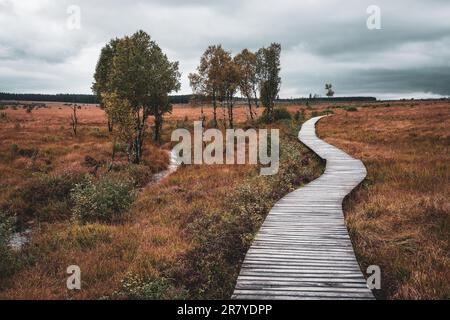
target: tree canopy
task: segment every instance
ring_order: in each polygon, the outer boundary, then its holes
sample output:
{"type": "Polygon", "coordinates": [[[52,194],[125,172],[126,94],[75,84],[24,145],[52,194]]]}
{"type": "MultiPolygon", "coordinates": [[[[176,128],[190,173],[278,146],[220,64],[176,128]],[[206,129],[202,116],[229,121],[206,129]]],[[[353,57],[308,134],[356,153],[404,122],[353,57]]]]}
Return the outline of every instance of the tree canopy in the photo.
{"type": "Polygon", "coordinates": [[[280,63],[281,45],[277,43],[272,43],[269,47],[260,49],[257,53],[257,70],[260,92],[260,98],[262,103],[266,110],[269,123],[273,121],[273,112],[275,100],[277,99],[281,85],[280,71],[281,71],[280,63]]]}
{"type": "Polygon", "coordinates": [[[94,76],[95,81],[92,87],[93,92],[96,93],[110,120],[121,127],[118,131],[123,131],[123,125],[133,126],[132,135],[119,134],[121,138],[127,136],[128,141],[124,141],[128,146],[130,161],[137,163],[141,162],[143,143],[146,136],[148,116],[155,116],[155,125],[153,131],[153,140],[159,141],[164,113],[171,111],[171,105],[169,99],[169,93],[180,90],[178,62],[171,62],[156,43],[152,41],[149,35],[143,31],[139,31],[131,36],[125,36],[124,38],[111,40],[102,50],[99,58],[94,76]]]}

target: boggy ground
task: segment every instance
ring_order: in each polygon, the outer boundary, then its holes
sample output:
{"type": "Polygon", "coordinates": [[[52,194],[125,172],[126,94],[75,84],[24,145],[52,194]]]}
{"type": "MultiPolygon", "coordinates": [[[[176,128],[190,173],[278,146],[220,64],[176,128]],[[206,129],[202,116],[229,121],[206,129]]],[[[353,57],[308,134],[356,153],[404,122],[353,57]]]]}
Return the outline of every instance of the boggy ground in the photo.
{"type": "MultiPolygon", "coordinates": [[[[10,260],[14,270],[0,279],[0,298],[61,299],[136,298],[140,299],[183,298],[228,298],[232,291],[242,258],[269,209],[275,201],[294,188],[320,175],[322,167],[317,159],[297,142],[296,135],[301,121],[282,121],[275,125],[283,130],[282,169],[277,177],[259,178],[257,168],[250,166],[185,166],[159,184],[144,189],[120,221],[113,223],[78,223],[69,216],[51,217],[37,226],[31,224],[34,231],[31,242],[10,260]],[[73,293],[66,290],[66,267],[72,264],[80,265],[82,272],[82,291],[73,293]]],[[[363,269],[375,264],[382,267],[382,290],[376,293],[379,298],[400,299],[427,299],[450,298],[449,259],[450,215],[449,200],[449,151],[450,105],[448,101],[401,101],[368,103],[326,103],[287,107],[291,114],[300,110],[306,119],[326,111],[336,115],[322,120],[318,126],[319,136],[365,162],[368,169],[368,179],[346,200],[344,208],[349,231],[363,269]]],[[[70,109],[61,104],[49,104],[52,108],[35,110],[30,114],[23,110],[6,110],[0,124],[1,205],[5,203],[32,180],[36,174],[59,174],[67,170],[93,174],[85,158],[88,154],[102,164],[107,162],[112,151],[103,112],[94,106],[83,106],[79,113],[81,127],[79,137],[73,137],[69,125],[70,109]],[[35,148],[40,150],[38,157],[32,156],[35,148]]],[[[170,132],[176,127],[191,127],[192,121],[200,119],[200,107],[175,106],[164,128],[164,149],[169,147],[170,132]]],[[[147,143],[145,161],[146,171],[156,172],[165,168],[168,160],[163,150],[147,143]]],[[[234,116],[241,126],[246,126],[246,110],[238,107],[234,116]]],[[[210,121],[212,109],[206,107],[205,111],[210,121]]],[[[42,212],[59,212],[50,207],[42,212]]]]}

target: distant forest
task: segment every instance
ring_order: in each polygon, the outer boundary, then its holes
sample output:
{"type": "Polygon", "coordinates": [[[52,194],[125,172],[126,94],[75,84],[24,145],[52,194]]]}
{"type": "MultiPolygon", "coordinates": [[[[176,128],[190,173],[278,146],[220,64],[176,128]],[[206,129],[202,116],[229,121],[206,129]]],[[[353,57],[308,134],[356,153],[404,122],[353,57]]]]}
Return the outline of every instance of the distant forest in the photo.
{"type": "MultiPolygon", "coordinates": [[[[85,94],[24,94],[6,93],[0,92],[0,100],[5,101],[22,101],[45,102],[61,102],[68,103],[91,104],[97,104],[98,102],[97,96],[93,95],[85,94]]],[[[191,95],[174,95],[170,97],[170,102],[173,104],[178,104],[189,103],[191,95]]]]}
{"type": "MultiPolygon", "coordinates": [[[[22,101],[45,102],[60,102],[69,103],[92,104],[98,103],[97,96],[86,94],[24,94],[6,93],[0,92],[0,100],[5,101],[22,101]]],[[[376,97],[339,97],[327,98],[321,97],[319,98],[301,98],[281,99],[277,99],[276,102],[283,103],[305,103],[309,101],[322,102],[333,102],[356,101],[368,102],[372,101],[376,101],[376,97]]],[[[172,104],[186,104],[191,101],[192,95],[174,95],[169,97],[172,104]]],[[[237,102],[244,99],[236,98],[237,102]]]]}

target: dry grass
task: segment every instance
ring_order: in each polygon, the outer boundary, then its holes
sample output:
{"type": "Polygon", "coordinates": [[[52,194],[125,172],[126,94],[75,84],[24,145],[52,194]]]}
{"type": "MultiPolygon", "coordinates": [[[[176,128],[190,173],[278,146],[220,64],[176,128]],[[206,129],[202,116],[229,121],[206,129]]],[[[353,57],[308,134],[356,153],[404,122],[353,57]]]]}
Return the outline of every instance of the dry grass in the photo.
{"type": "MultiPolygon", "coordinates": [[[[78,136],[73,136],[70,125],[70,118],[71,110],[62,104],[50,103],[48,108],[41,108],[28,113],[20,108],[16,110],[8,109],[3,111],[6,115],[6,119],[0,123],[0,134],[2,138],[0,142],[0,172],[2,172],[0,184],[0,205],[35,174],[60,174],[65,171],[83,173],[93,173],[93,168],[85,162],[86,156],[90,156],[102,165],[98,173],[101,175],[106,169],[106,164],[111,158],[112,144],[107,131],[104,112],[95,106],[87,105],[78,110],[79,123],[78,136]],[[31,155],[36,151],[36,156],[31,155]]],[[[144,157],[145,164],[151,172],[161,171],[167,166],[168,156],[163,150],[147,142],[144,157]]],[[[119,164],[125,161],[124,155],[119,155],[117,160],[119,164]]]]}
{"type": "MultiPolygon", "coordinates": [[[[238,262],[233,261],[223,270],[228,286],[216,286],[212,283],[191,283],[193,274],[199,270],[192,270],[190,252],[202,253],[215,243],[200,243],[197,236],[206,233],[206,229],[198,229],[198,220],[214,223],[213,214],[229,214],[231,196],[236,195],[237,188],[247,181],[255,178],[259,172],[255,166],[243,165],[239,166],[185,166],[159,184],[144,188],[124,220],[116,224],[93,224],[81,225],[75,222],[65,221],[45,223],[34,229],[33,239],[21,252],[17,272],[3,283],[0,298],[13,299],[96,299],[104,297],[116,299],[140,297],[153,298],[207,297],[199,288],[209,287],[208,297],[227,297],[239,267],[238,262]],[[70,293],[66,288],[66,267],[74,264],[80,266],[82,273],[82,291],[70,293]]],[[[28,180],[33,164],[22,158],[10,161],[8,156],[10,145],[15,143],[25,148],[53,149],[50,172],[60,172],[69,167],[78,170],[87,171],[83,164],[85,155],[89,155],[98,160],[106,160],[110,155],[111,146],[106,132],[103,111],[91,106],[80,110],[79,117],[82,123],[79,137],[73,137],[68,125],[70,110],[54,104],[51,109],[34,110],[31,114],[21,110],[8,110],[8,122],[0,125],[1,134],[5,137],[0,146],[2,172],[7,172],[2,180],[4,191],[19,186],[28,180]],[[51,143],[42,137],[52,136],[51,143]],[[20,123],[20,130],[17,129],[16,123],[20,123]]],[[[200,117],[200,108],[184,107],[175,107],[173,114],[168,116],[163,137],[167,145],[170,130],[186,120],[192,121],[200,117]]],[[[305,175],[297,179],[295,183],[303,183],[320,174],[320,165],[305,148],[298,148],[299,156],[309,158],[309,165],[305,168],[305,175]]],[[[146,159],[150,163],[164,163],[160,149],[147,145],[146,159]]],[[[236,108],[236,118],[238,122],[246,120],[245,108],[236,108]]],[[[266,190],[274,197],[281,197],[280,190],[266,190]]],[[[239,259],[246,251],[237,247],[235,255],[239,259]]],[[[217,258],[208,256],[212,261],[204,261],[206,267],[217,258]]],[[[211,108],[206,108],[207,114],[211,114],[211,108]]],[[[255,225],[262,221],[260,216],[255,225]]],[[[222,225],[230,226],[222,221],[222,225]]],[[[229,225],[238,228],[242,226],[229,225]]]]}
{"type": "Polygon", "coordinates": [[[329,142],[341,148],[364,162],[368,169],[368,177],[361,188],[348,199],[345,206],[348,225],[358,258],[364,269],[369,265],[380,265],[383,273],[382,291],[378,294],[380,298],[397,299],[450,299],[450,293],[450,191],[449,187],[450,175],[450,104],[446,102],[396,102],[385,108],[386,103],[374,108],[359,108],[358,112],[346,112],[338,109],[336,116],[322,120],[318,127],[319,134],[329,142]]]}
{"type": "MultiPolygon", "coordinates": [[[[208,257],[204,252],[215,243],[200,243],[197,236],[206,233],[202,223],[216,223],[214,213],[224,213],[222,222],[216,226],[228,226],[230,199],[241,186],[252,180],[256,172],[252,166],[185,166],[159,184],[144,189],[123,222],[116,224],[96,224],[80,225],[66,221],[42,224],[22,253],[18,270],[14,276],[3,283],[0,298],[15,299],[82,299],[146,297],[157,298],[226,297],[230,285],[219,288],[214,281],[209,284],[193,270],[192,252],[210,260],[201,262],[206,271],[219,272],[223,283],[231,284],[239,266],[233,260],[227,268],[217,271],[213,259],[223,259],[222,252],[208,257]],[[66,291],[66,267],[72,264],[80,265],[82,272],[82,292],[66,291]],[[124,292],[124,283],[134,288],[124,292]]],[[[381,265],[383,273],[383,289],[378,297],[401,299],[450,298],[449,265],[449,164],[450,105],[443,102],[409,102],[353,104],[342,105],[288,106],[290,113],[303,109],[308,117],[327,109],[333,110],[337,116],[325,119],[319,125],[319,133],[328,141],[364,161],[369,171],[368,179],[345,203],[348,226],[358,257],[364,268],[373,264],[381,265]],[[355,106],[358,112],[346,112],[344,106],[355,106]]],[[[70,110],[56,104],[49,109],[34,110],[31,114],[21,110],[7,110],[7,120],[2,119],[0,130],[3,139],[0,143],[1,202],[28,180],[35,171],[58,173],[68,169],[84,172],[90,171],[84,164],[84,156],[89,155],[100,161],[109,160],[111,148],[103,112],[92,106],[83,106],[79,113],[81,123],[80,136],[72,137],[69,125],[70,110]],[[25,157],[10,158],[12,143],[24,149],[38,148],[45,157],[35,160],[25,157]]],[[[171,129],[199,119],[200,107],[176,106],[172,114],[168,116],[163,137],[167,146],[171,129]]],[[[164,167],[167,159],[159,148],[147,144],[146,158],[155,172],[164,167]]],[[[236,122],[246,121],[246,110],[240,107],[235,112],[236,122]]],[[[310,176],[319,174],[317,161],[313,160],[307,168],[310,176]]],[[[303,157],[313,158],[304,150],[299,149],[303,157]]],[[[211,119],[212,110],[206,107],[207,116],[211,119]]],[[[240,248],[235,256],[244,254],[240,248]]]]}

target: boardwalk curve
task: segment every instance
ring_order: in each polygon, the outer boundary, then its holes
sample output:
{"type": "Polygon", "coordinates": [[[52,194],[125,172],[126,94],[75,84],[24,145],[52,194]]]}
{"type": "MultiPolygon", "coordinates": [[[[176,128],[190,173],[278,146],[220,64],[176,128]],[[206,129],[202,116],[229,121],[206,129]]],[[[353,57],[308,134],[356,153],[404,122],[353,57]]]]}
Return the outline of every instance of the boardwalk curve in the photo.
{"type": "Polygon", "coordinates": [[[374,299],[373,294],[367,287],[366,282],[355,256],[345,223],[342,207],[343,198],[363,181],[367,174],[366,168],[360,160],[356,160],[337,148],[319,139],[315,132],[315,125],[323,117],[318,117],[305,122],[299,134],[299,139],[319,156],[327,162],[325,172],[321,177],[309,184],[300,188],[284,197],[272,208],[244,260],[232,299],[292,299],[296,300],[311,299],[374,299]]]}

